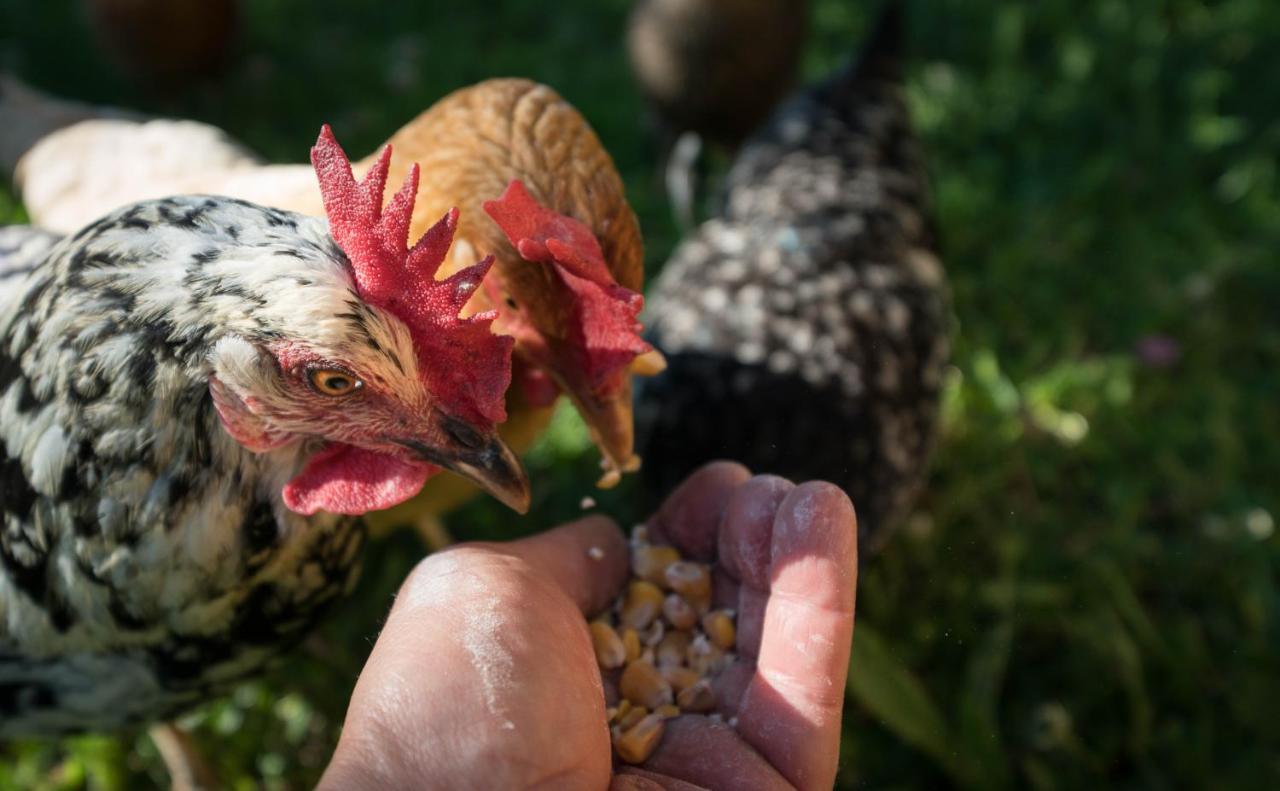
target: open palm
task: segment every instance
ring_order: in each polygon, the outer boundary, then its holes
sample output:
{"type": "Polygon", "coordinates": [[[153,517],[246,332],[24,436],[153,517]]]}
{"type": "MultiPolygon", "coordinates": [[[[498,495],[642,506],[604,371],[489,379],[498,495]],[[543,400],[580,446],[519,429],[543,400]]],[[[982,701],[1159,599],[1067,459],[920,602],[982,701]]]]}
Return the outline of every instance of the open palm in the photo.
{"type": "Polygon", "coordinates": [[[615,788],[830,788],[834,780],[856,584],[856,532],[853,508],[844,494],[827,483],[793,484],[773,476],[753,477],[740,465],[718,462],[693,473],[648,523],[653,541],[673,544],[684,556],[712,563],[717,604],[738,610],[737,661],[714,681],[721,721],[689,713],[668,721],[662,744],[642,767],[625,767],[614,775],[601,680],[583,616],[605,608],[628,576],[626,546],[619,529],[596,515],[529,539],[507,544],[464,544],[424,560],[404,585],[354,693],[340,743],[321,788],[615,788]]]}

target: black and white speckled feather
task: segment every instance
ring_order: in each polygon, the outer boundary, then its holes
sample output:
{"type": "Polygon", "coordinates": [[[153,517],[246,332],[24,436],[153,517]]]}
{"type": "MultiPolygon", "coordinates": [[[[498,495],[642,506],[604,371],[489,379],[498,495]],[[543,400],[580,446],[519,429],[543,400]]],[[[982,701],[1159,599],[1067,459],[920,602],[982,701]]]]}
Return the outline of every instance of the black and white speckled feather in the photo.
{"type": "Polygon", "coordinates": [[[900,83],[900,24],[896,4],[891,4],[860,61],[790,100],[742,150],[728,176],[723,210],[678,247],[649,295],[647,319],[652,339],[668,358],[669,370],[643,386],[639,411],[644,470],[655,491],[665,491],[693,467],[712,458],[738,458],[756,470],[800,479],[825,478],[845,486],[856,504],[863,549],[877,548],[919,490],[934,437],[939,391],[948,352],[948,318],[944,273],[936,252],[926,170],[909,122],[900,83]]]}
{"type": "Polygon", "coordinates": [[[334,348],[358,342],[340,315],[354,298],[347,260],[329,238],[325,222],[223,198],[183,197],[128,206],[58,243],[47,235],[8,228],[0,238],[0,736],[109,728],[171,715],[255,670],[305,632],[324,608],[352,585],[364,534],[356,519],[325,514],[301,517],[282,506],[280,488],[303,464],[304,442],[260,454],[249,453],[223,432],[209,396],[210,350],[229,333],[264,341],[299,334],[334,348]]]}
{"type": "Polygon", "coordinates": [[[28,274],[43,262],[49,250],[60,241],[61,235],[28,226],[14,225],[12,226],[0,226],[0,299],[7,291],[6,281],[28,274]]]}

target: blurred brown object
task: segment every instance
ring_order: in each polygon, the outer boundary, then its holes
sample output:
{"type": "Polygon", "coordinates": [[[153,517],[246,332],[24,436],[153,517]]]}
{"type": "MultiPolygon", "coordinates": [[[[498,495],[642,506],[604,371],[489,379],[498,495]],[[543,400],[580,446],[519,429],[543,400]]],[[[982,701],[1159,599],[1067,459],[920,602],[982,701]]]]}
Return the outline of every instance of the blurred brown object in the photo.
{"type": "Polygon", "coordinates": [[[760,124],[794,84],[807,24],[809,3],[805,0],[639,0],[633,8],[627,36],[628,53],[642,91],[664,123],[679,131],[695,131],[710,140],[734,147],[760,124]]]}
{"type": "Polygon", "coordinates": [[[733,150],[761,124],[795,83],[809,18],[809,0],[636,0],[627,29],[627,48],[633,72],[663,131],[668,190],[680,216],[687,222],[692,219],[693,170],[704,140],[733,150]]]}
{"type": "Polygon", "coordinates": [[[213,76],[226,65],[238,30],[240,14],[237,0],[87,0],[92,31],[96,40],[109,56],[134,78],[153,88],[168,88],[213,76]]]}

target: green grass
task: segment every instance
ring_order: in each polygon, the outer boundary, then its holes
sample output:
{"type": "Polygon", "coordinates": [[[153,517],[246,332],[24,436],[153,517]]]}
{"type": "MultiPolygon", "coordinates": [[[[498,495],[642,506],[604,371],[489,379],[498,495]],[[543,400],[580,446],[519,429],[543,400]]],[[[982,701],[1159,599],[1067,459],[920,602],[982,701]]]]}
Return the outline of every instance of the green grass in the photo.
{"type": "MultiPolygon", "coordinates": [[[[1280,150],[1280,6],[1268,0],[939,1],[912,3],[910,96],[932,166],[957,320],[956,350],[945,402],[945,431],[927,498],[894,543],[863,571],[840,787],[1275,787],[1280,781],[1280,543],[1272,516],[1280,513],[1280,190],[1276,152],[1280,150]],[[1157,333],[1177,340],[1181,358],[1168,369],[1145,365],[1134,344],[1157,333]]],[[[223,82],[178,96],[149,96],[99,61],[76,4],[0,2],[0,64],[57,93],[211,120],[272,157],[300,160],[321,121],[333,122],[353,150],[365,150],[448,89],[491,75],[524,74],[550,83],[583,109],[614,154],[642,219],[654,272],[676,239],[653,174],[653,150],[619,45],[626,3],[574,0],[550,5],[509,0],[476,6],[383,2],[373,12],[330,0],[252,2],[239,58],[223,82]]],[[[374,549],[360,593],[280,670],[187,718],[231,788],[306,788],[322,769],[340,724],[348,691],[397,583],[418,552],[410,536],[374,549]]],[[[164,783],[163,769],[145,737],[126,735],[0,747],[0,789],[124,789],[164,783]]],[[[530,460],[538,507],[518,524],[491,504],[477,503],[450,520],[460,537],[488,537],[540,528],[574,515],[592,480],[593,459],[572,416],[566,416],[530,460]]],[[[814,77],[855,50],[873,11],[847,0],[819,0],[808,71],[814,77]]],[[[634,516],[633,492],[626,487],[599,499],[627,519],[634,516]]],[[[0,218],[20,219],[20,209],[0,188],[0,218]]]]}

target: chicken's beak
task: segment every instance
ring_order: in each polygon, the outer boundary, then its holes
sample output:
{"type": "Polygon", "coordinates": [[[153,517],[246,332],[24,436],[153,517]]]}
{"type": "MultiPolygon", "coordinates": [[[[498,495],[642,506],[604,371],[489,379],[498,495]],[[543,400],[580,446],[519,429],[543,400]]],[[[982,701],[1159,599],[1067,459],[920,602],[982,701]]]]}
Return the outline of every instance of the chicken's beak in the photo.
{"type": "Polygon", "coordinates": [[[527,475],[516,454],[495,434],[484,436],[452,418],[444,418],[441,423],[449,440],[447,445],[429,445],[413,439],[398,440],[399,444],[411,451],[420,460],[454,472],[474,482],[495,498],[520,514],[528,513],[531,498],[530,487],[527,475]]]}
{"type": "Polygon", "coordinates": [[[604,397],[595,395],[586,388],[566,387],[566,391],[582,418],[592,439],[602,454],[601,465],[605,472],[597,484],[599,488],[610,489],[619,482],[623,473],[639,470],[641,460],[634,452],[634,429],[631,380],[627,378],[616,392],[604,397]]]}
{"type": "Polygon", "coordinates": [[[516,455],[502,440],[495,436],[477,453],[470,457],[457,459],[445,467],[473,481],[494,497],[518,513],[523,514],[528,513],[531,498],[530,485],[525,471],[516,455]]]}

